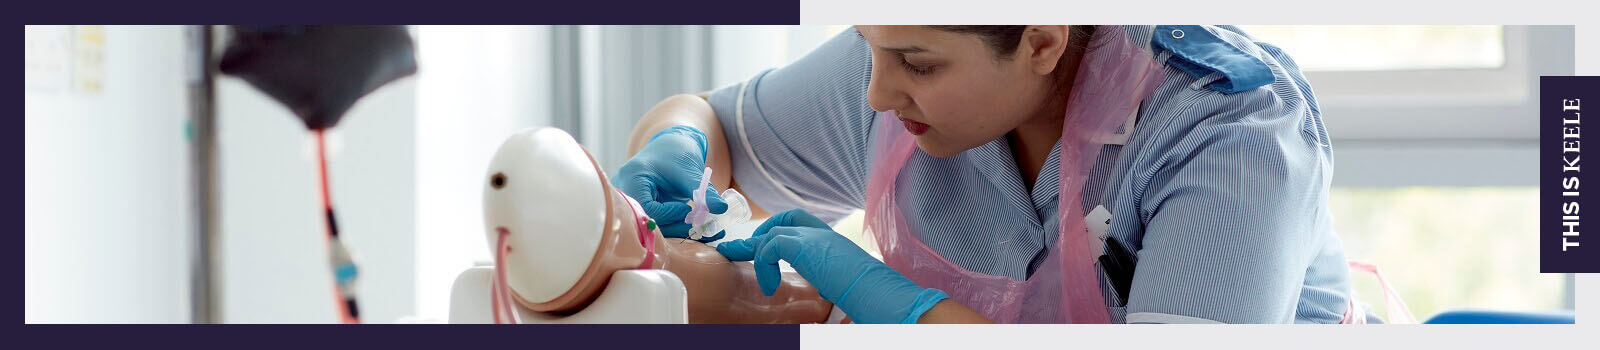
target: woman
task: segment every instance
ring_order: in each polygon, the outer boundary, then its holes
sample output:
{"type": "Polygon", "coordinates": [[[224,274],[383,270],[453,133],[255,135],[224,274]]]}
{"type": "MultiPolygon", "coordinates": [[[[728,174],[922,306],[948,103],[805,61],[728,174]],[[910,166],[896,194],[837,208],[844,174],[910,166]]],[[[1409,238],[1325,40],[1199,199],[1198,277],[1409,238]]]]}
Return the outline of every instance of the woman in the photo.
{"type": "MultiPolygon", "coordinates": [[[[631,150],[638,150],[613,179],[673,236],[686,231],[684,203],[705,166],[712,167],[716,186],[738,188],[761,213],[779,210],[748,239],[723,242],[717,249],[731,260],[754,260],[764,293],[776,289],[777,261],[783,259],[856,322],[923,322],[1331,323],[1360,321],[1362,313],[1350,299],[1346,263],[1325,204],[1332,167],[1331,151],[1311,88],[1288,55],[1229,26],[861,26],[841,34],[793,64],[699,96],[674,96],[658,104],[635,128],[631,150]],[[880,262],[825,225],[855,209],[866,209],[868,226],[883,251],[880,262]]],[[[713,195],[710,209],[721,209],[713,195]]]]}

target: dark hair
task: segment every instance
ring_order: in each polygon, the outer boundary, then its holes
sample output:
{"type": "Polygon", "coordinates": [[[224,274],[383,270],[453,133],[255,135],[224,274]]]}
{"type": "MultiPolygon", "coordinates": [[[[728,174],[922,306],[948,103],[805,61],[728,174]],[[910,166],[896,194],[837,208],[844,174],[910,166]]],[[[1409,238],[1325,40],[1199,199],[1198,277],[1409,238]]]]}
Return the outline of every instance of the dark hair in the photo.
{"type": "MultiPolygon", "coordinates": [[[[1016,52],[1027,26],[1019,25],[936,25],[931,27],[939,30],[951,32],[977,35],[995,54],[999,59],[1010,59],[1016,52]]],[[[1094,25],[1075,25],[1070,27],[1067,41],[1077,48],[1083,48],[1096,29],[1094,25]]]]}
{"type": "MultiPolygon", "coordinates": [[[[939,30],[958,33],[977,35],[986,44],[999,60],[1009,60],[1014,56],[1021,43],[1021,39],[1027,27],[1023,25],[937,25],[929,27],[939,30]]],[[[1074,25],[1069,27],[1067,52],[1058,60],[1056,68],[1052,74],[1054,78],[1051,86],[1058,89],[1064,86],[1070,86],[1072,82],[1068,80],[1077,72],[1068,72],[1069,69],[1075,69],[1078,59],[1076,55],[1087,49],[1087,43],[1097,29],[1095,25],[1074,25]]]]}

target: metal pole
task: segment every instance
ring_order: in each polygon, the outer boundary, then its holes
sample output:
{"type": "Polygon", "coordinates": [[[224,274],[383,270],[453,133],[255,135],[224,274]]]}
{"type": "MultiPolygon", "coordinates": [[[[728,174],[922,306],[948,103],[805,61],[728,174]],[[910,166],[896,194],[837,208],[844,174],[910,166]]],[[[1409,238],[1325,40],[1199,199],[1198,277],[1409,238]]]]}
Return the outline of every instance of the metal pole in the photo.
{"type": "Polygon", "coordinates": [[[211,63],[213,56],[213,26],[201,25],[189,27],[188,55],[191,59],[188,86],[190,111],[189,128],[191,159],[193,207],[193,222],[190,252],[191,323],[221,323],[220,299],[217,294],[215,271],[218,242],[218,209],[216,155],[217,146],[214,78],[215,73],[211,63]]]}

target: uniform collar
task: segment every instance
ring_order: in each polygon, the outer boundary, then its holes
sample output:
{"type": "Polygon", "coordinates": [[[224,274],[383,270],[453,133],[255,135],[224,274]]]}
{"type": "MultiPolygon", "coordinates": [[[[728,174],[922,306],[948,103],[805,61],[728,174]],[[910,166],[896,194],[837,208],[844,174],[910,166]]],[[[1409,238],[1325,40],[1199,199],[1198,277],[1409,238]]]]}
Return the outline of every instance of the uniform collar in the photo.
{"type": "MultiPolygon", "coordinates": [[[[1010,208],[1018,212],[1032,212],[1036,215],[1028,216],[1032,225],[1042,228],[1046,217],[1053,213],[1059,194],[1059,177],[1061,144],[1059,140],[1052,146],[1046,162],[1036,176],[1033,188],[1029,189],[1021,178],[1020,170],[1010,150],[1008,138],[1002,137],[962,153],[962,157],[991,183],[1010,208]]],[[[1104,135],[1120,142],[1106,142],[1105,145],[1123,145],[1132,132],[1136,117],[1130,119],[1119,133],[1104,135]]],[[[1104,160],[1096,161],[1096,166],[1100,165],[1104,160]]]]}
{"type": "Polygon", "coordinates": [[[1253,44],[1253,40],[1231,26],[1162,25],[1153,27],[1151,49],[1158,54],[1172,56],[1165,63],[1169,66],[1174,67],[1198,80],[1205,88],[1225,94],[1233,94],[1254,89],[1271,83],[1276,79],[1271,68],[1258,55],[1262,51],[1253,44]]]}
{"type": "MultiPolygon", "coordinates": [[[[1022,180],[1019,169],[1011,152],[1007,138],[1001,137],[962,153],[964,158],[995,187],[1013,210],[1024,210],[1037,214],[1029,217],[1035,227],[1042,227],[1041,218],[1046,217],[1043,208],[1050,208],[1056,203],[1059,190],[1058,180],[1060,145],[1059,140],[1053,145],[1044,166],[1034,181],[1034,186],[1030,191],[1022,180]]],[[[1138,110],[1129,114],[1117,132],[1102,135],[1099,142],[1108,145],[1125,145],[1135,129],[1138,119],[1138,110]]],[[[1150,42],[1156,26],[1102,26],[1100,30],[1127,30],[1131,39],[1140,42],[1150,42]]]]}
{"type": "MultiPolygon", "coordinates": [[[[1036,207],[1030,198],[1027,187],[1021,178],[1020,170],[1016,163],[1009,146],[1008,137],[1000,137],[994,140],[962,153],[963,157],[996,188],[999,195],[1005,199],[1010,211],[1019,212],[1037,212],[1036,207]]],[[[1029,216],[1032,227],[1041,227],[1041,223],[1036,215],[1029,216]]],[[[1051,154],[1052,159],[1057,152],[1054,148],[1051,154]]],[[[1047,169],[1054,160],[1051,160],[1046,163],[1047,169]]]]}

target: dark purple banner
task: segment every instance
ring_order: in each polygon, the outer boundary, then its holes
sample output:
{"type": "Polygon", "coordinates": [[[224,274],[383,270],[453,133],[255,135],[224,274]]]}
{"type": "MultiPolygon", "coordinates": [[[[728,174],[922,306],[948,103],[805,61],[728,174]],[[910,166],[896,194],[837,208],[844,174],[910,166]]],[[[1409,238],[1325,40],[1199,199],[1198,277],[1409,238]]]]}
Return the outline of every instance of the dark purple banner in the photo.
{"type": "Polygon", "coordinates": [[[766,350],[795,349],[799,348],[799,325],[507,325],[145,325],[51,325],[29,324],[22,326],[18,348],[106,349],[127,348],[191,349],[641,349],[656,350],[679,349],[702,349],[710,347],[746,348],[766,350]]]}
{"type": "MultiPolygon", "coordinates": [[[[1539,112],[1540,142],[1540,269],[1542,273],[1587,273],[1600,272],[1600,219],[1600,215],[1583,213],[1582,208],[1587,207],[1592,211],[1600,211],[1600,207],[1592,206],[1590,198],[1600,196],[1600,189],[1585,193],[1582,183],[1588,182],[1583,174],[1583,105],[1587,102],[1590,110],[1600,110],[1600,76],[1543,76],[1540,80],[1539,112]]],[[[1591,166],[1589,172],[1600,171],[1600,166],[1591,166]]],[[[1600,143],[1591,147],[1600,151],[1600,143]]],[[[1590,181],[1591,186],[1600,185],[1590,181]]]]}
{"type": "Polygon", "coordinates": [[[450,1],[376,0],[286,0],[252,1],[176,0],[112,1],[90,0],[86,1],[17,3],[8,12],[19,14],[25,24],[323,24],[526,24],[559,25],[693,25],[738,24],[788,25],[799,24],[799,0],[700,0],[683,2],[647,0],[575,1],[552,1],[454,0],[450,1]]]}

